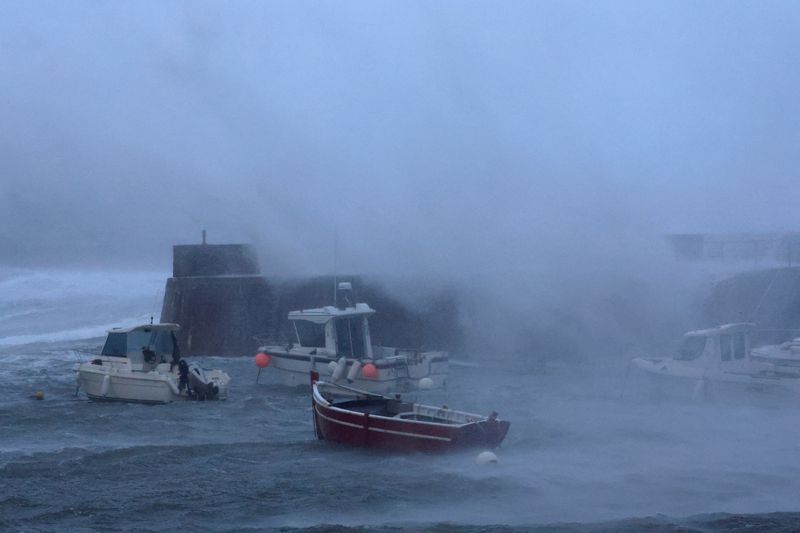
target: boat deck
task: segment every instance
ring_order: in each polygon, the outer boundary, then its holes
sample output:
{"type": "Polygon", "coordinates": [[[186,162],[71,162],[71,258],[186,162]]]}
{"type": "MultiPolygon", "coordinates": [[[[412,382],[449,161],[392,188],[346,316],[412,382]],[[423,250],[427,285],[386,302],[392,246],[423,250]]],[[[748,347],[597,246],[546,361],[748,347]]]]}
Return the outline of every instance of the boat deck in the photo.
{"type": "Polygon", "coordinates": [[[360,399],[331,403],[335,407],[361,413],[366,413],[372,416],[379,416],[391,418],[400,418],[404,420],[428,422],[441,424],[456,425],[463,423],[462,421],[452,420],[442,417],[431,416],[417,411],[413,403],[405,402],[399,400],[375,398],[377,399],[360,399]]]}

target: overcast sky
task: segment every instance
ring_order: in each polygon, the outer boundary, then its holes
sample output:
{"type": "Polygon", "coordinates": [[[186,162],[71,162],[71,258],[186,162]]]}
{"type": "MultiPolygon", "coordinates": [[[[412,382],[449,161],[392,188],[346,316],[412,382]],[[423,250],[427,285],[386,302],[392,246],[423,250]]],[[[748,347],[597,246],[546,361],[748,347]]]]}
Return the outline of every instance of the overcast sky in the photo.
{"type": "Polygon", "coordinates": [[[327,270],[336,226],[345,267],[352,270],[483,271],[501,264],[514,270],[536,262],[572,261],[582,250],[627,248],[625,243],[656,242],[663,232],[797,230],[800,153],[800,4],[793,2],[242,2],[3,2],[0,14],[0,264],[170,267],[170,244],[198,241],[201,228],[208,228],[212,242],[257,242],[272,269],[327,270]]]}

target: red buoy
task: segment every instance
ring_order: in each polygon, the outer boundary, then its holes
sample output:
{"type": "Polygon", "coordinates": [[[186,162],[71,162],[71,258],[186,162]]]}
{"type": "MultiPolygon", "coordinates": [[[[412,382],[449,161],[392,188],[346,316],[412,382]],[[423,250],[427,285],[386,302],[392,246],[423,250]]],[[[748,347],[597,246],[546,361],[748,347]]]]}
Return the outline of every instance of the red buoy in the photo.
{"type": "Polygon", "coordinates": [[[372,363],[367,363],[362,367],[361,372],[364,377],[370,379],[376,379],[378,376],[378,370],[376,366],[372,363]]]}
{"type": "Polygon", "coordinates": [[[268,366],[271,362],[271,356],[266,353],[261,352],[255,355],[255,362],[256,366],[260,368],[264,368],[268,366]]]}

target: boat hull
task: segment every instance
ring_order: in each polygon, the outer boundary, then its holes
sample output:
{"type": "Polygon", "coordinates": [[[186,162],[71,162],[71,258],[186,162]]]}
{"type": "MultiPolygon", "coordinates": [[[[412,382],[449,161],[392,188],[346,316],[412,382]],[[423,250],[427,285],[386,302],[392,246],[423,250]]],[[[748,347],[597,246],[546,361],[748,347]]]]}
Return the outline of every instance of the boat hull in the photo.
{"type": "Polygon", "coordinates": [[[171,385],[168,381],[168,377],[154,372],[152,376],[141,372],[137,377],[126,373],[107,373],[81,369],[78,373],[79,386],[90,399],[98,401],[118,401],[157,404],[169,403],[184,398],[173,392],[171,385]],[[104,392],[103,382],[108,375],[108,384],[104,392]]]}
{"type": "MultiPolygon", "coordinates": [[[[174,373],[148,372],[133,372],[122,370],[114,370],[108,371],[98,365],[83,365],[77,371],[77,378],[79,387],[89,399],[96,401],[114,401],[153,404],[164,404],[192,398],[184,391],[178,391],[177,377],[174,373]]],[[[215,399],[223,400],[227,398],[227,375],[223,379],[221,371],[209,371],[208,374],[212,374],[219,379],[215,381],[219,391],[215,399]]]]}
{"type": "Polygon", "coordinates": [[[459,425],[452,425],[406,420],[395,417],[376,416],[372,414],[346,410],[322,403],[314,399],[313,412],[316,434],[319,439],[352,446],[377,449],[395,452],[443,452],[472,447],[495,448],[503,441],[510,427],[510,422],[493,419],[482,419],[459,425]]]}
{"type": "Polygon", "coordinates": [[[781,377],[772,373],[755,371],[747,372],[734,372],[675,364],[669,360],[636,358],[632,362],[635,368],[642,372],[645,379],[643,383],[647,394],[654,398],[684,398],[701,399],[724,398],[739,398],[741,392],[746,390],[758,392],[779,393],[800,393],[800,379],[781,377]]]}
{"type": "MultiPolygon", "coordinates": [[[[341,381],[352,387],[374,393],[383,394],[394,392],[405,392],[419,389],[419,380],[426,377],[432,381],[431,388],[445,388],[449,367],[449,358],[446,352],[429,352],[421,354],[419,362],[410,364],[399,362],[377,360],[373,361],[378,371],[378,377],[373,379],[359,375],[356,379],[350,380],[342,379],[341,381]]],[[[282,384],[288,386],[309,386],[309,371],[316,371],[327,380],[331,380],[332,374],[329,364],[337,362],[334,358],[323,356],[313,356],[280,351],[273,348],[261,348],[271,355],[270,371],[274,373],[282,384]]],[[[343,373],[346,377],[354,361],[347,360],[347,370],[343,373]]]]}

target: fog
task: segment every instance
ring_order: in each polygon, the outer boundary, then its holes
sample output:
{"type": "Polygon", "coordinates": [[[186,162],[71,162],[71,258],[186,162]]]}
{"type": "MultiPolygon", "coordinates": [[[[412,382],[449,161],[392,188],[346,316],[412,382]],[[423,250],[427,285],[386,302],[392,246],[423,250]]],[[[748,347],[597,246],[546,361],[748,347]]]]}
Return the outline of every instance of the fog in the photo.
{"type": "Polygon", "coordinates": [[[213,242],[250,241],[262,244],[275,269],[330,269],[321,257],[332,254],[333,227],[338,227],[342,258],[359,270],[470,276],[492,270],[579,270],[618,265],[657,247],[662,232],[792,229],[797,140],[797,7],[791,3],[750,4],[644,5],[635,2],[581,3],[302,3],[127,3],[5,3],[0,10],[0,98],[4,113],[0,141],[3,261],[28,264],[169,265],[169,244],[198,241],[200,228],[208,228],[213,242]]]}
{"type": "Polygon", "coordinates": [[[362,2],[5,2],[0,5],[0,262],[4,268],[169,272],[172,244],[198,242],[205,228],[212,243],[253,242],[266,275],[330,274],[335,269],[382,279],[408,302],[419,301],[421,291],[454,285],[462,295],[462,321],[470,333],[469,352],[513,356],[525,341],[579,359],[613,355],[615,364],[699,324],[699,304],[717,270],[676,262],[662,235],[677,232],[753,232],[797,230],[796,212],[800,101],[800,6],[793,2],[362,2]]]}
{"type": "Polygon", "coordinates": [[[163,3],[6,3],[0,7],[0,97],[4,117],[0,136],[0,245],[4,265],[169,269],[170,244],[198,241],[200,228],[209,229],[211,242],[253,242],[259,246],[266,273],[329,273],[333,267],[333,234],[338,233],[338,264],[343,271],[463,282],[481,286],[512,285],[509,297],[520,297],[519,284],[554,289],[552,299],[663,269],[668,256],[660,238],[664,232],[793,230],[798,108],[797,7],[790,2],[681,5],[609,2],[598,5],[565,2],[447,3],[163,3]]]}

